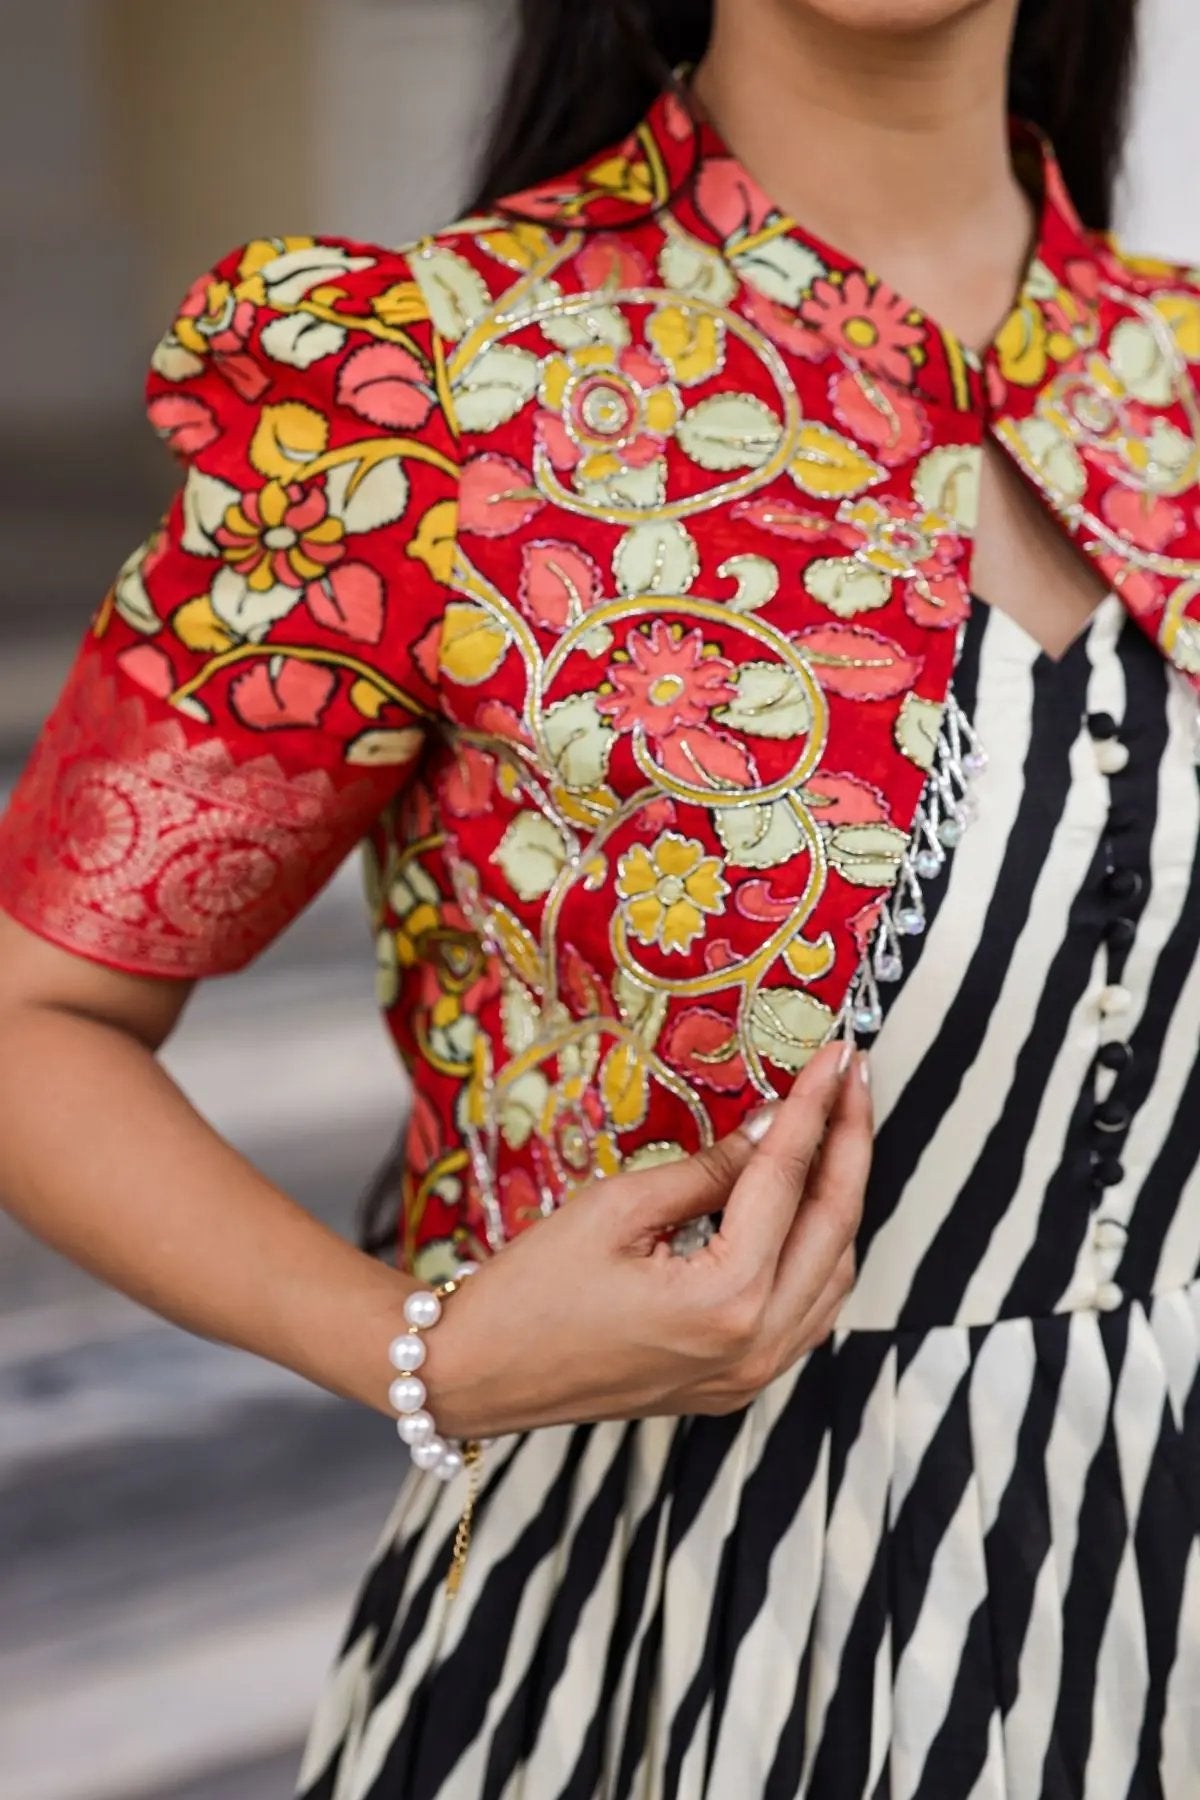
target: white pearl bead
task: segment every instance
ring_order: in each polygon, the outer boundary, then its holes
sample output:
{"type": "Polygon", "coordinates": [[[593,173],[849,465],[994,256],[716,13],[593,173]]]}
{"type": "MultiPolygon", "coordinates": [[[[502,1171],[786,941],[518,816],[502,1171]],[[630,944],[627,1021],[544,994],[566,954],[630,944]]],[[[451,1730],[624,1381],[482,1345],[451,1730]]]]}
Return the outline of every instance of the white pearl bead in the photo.
{"type": "Polygon", "coordinates": [[[465,1465],[462,1453],[452,1446],[448,1446],[442,1459],[434,1471],[435,1475],[440,1479],[446,1482],[453,1480],[464,1469],[465,1465]]]}
{"type": "Polygon", "coordinates": [[[1124,1302],[1124,1291],[1114,1282],[1110,1281],[1100,1284],[1095,1295],[1095,1305],[1098,1310],[1106,1313],[1118,1310],[1124,1302]]]}
{"type": "Polygon", "coordinates": [[[1133,996],[1129,989],[1119,984],[1110,984],[1101,990],[1097,1002],[1099,1010],[1103,1015],[1111,1017],[1126,1014],[1133,1006],[1133,996]]]}
{"type": "Polygon", "coordinates": [[[447,1446],[439,1436],[436,1435],[430,1439],[413,1447],[411,1453],[414,1464],[424,1472],[432,1472],[438,1467],[446,1453],[447,1446]]]}
{"type": "Polygon", "coordinates": [[[389,1390],[389,1399],[397,1413],[406,1414],[417,1412],[423,1408],[426,1398],[426,1387],[419,1377],[414,1375],[405,1375],[393,1382],[389,1390]]]}
{"type": "Polygon", "coordinates": [[[418,1411],[402,1416],[397,1422],[397,1431],[401,1441],[411,1448],[428,1441],[436,1434],[435,1422],[427,1411],[418,1411]]]}
{"type": "Polygon", "coordinates": [[[1122,1248],[1128,1235],[1125,1227],[1117,1219],[1105,1218],[1097,1221],[1094,1228],[1093,1241],[1099,1250],[1110,1250],[1122,1248]]]}
{"type": "Polygon", "coordinates": [[[389,1350],[390,1361],[397,1370],[409,1373],[414,1372],[422,1366],[426,1358],[427,1352],[426,1347],[419,1337],[411,1333],[406,1333],[393,1340],[389,1350]]]}
{"type": "Polygon", "coordinates": [[[420,1290],[408,1296],[404,1308],[404,1315],[408,1323],[416,1329],[428,1329],[437,1324],[441,1316],[442,1309],[440,1301],[434,1292],[426,1290],[420,1290]]]}
{"type": "Polygon", "coordinates": [[[1095,759],[1098,770],[1107,775],[1114,775],[1123,771],[1129,765],[1130,753],[1127,747],[1114,738],[1097,742],[1095,746],[1095,759]]]}

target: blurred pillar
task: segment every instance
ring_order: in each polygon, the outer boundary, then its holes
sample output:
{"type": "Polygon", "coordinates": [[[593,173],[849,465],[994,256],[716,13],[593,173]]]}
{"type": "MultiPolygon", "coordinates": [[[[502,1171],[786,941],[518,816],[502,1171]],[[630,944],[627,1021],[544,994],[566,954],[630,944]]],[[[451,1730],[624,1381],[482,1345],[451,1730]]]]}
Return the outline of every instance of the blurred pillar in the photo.
{"type": "Polygon", "coordinates": [[[162,0],[104,0],[103,83],[109,98],[112,153],[122,202],[142,247],[143,277],[139,299],[147,342],[154,341],[192,279],[233,245],[253,236],[307,231],[320,148],[316,121],[318,80],[313,51],[318,0],[216,0],[193,6],[164,5],[162,0]]]}

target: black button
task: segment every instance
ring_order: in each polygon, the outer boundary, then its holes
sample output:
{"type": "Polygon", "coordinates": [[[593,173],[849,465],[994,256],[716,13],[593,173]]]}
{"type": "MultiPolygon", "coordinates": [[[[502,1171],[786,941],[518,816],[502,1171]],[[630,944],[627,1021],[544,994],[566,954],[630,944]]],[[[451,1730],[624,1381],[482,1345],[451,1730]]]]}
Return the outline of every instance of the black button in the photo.
{"type": "Polygon", "coordinates": [[[1129,1067],[1134,1059],[1131,1047],[1126,1043],[1116,1039],[1102,1046],[1097,1055],[1097,1061],[1104,1068],[1111,1071],[1120,1072],[1129,1067]]]}
{"type": "Polygon", "coordinates": [[[1092,1177],[1094,1184],[1102,1189],[1116,1186],[1124,1179],[1125,1173],[1123,1165],[1114,1157],[1101,1155],[1094,1158],[1092,1177]]]}
{"type": "Polygon", "coordinates": [[[1110,714],[1102,712],[1096,712],[1087,715],[1087,728],[1093,737],[1099,739],[1108,739],[1117,737],[1119,728],[1117,724],[1110,714]]]}
{"type": "Polygon", "coordinates": [[[1143,879],[1139,873],[1130,869],[1114,869],[1105,877],[1104,886],[1106,894],[1114,899],[1123,901],[1137,898],[1142,891],[1143,879]]]}
{"type": "Polygon", "coordinates": [[[1126,950],[1132,945],[1136,937],[1136,926],[1134,921],[1122,917],[1111,920],[1106,929],[1106,935],[1111,946],[1118,950],[1126,950]]]}
{"type": "Polygon", "coordinates": [[[1093,1126],[1099,1131],[1106,1133],[1120,1133],[1127,1130],[1131,1121],[1131,1114],[1128,1108],[1112,1099],[1094,1108],[1092,1115],[1093,1126]]]}

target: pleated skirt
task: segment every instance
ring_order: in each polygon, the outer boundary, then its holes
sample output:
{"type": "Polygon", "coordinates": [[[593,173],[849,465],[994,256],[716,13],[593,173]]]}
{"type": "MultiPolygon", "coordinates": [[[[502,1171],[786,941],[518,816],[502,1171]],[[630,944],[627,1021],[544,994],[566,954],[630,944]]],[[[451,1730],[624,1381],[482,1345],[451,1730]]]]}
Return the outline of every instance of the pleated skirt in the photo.
{"type": "Polygon", "coordinates": [[[917,1332],[845,1332],[734,1417],[548,1430],[498,1441],[490,1451],[465,1578],[455,1599],[445,1587],[464,1491],[415,1474],[405,1480],[314,1722],[301,1780],[303,1800],[971,1800],[1197,1800],[1200,1781],[1200,1284],[1105,1314],[1090,1310],[917,1332]]]}

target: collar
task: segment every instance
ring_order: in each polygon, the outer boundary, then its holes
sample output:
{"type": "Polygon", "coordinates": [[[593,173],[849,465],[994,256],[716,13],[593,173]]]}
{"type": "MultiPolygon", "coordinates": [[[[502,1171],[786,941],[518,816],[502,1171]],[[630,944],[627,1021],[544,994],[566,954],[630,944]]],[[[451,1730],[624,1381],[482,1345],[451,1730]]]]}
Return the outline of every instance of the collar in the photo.
{"type": "Polygon", "coordinates": [[[902,385],[916,388],[928,402],[957,411],[1003,411],[1012,368],[1031,339],[1046,335],[1048,301],[1058,330],[1080,348],[1093,343],[1106,246],[1081,224],[1051,146],[1031,125],[1013,123],[1014,156],[1039,204],[1038,230],[1019,294],[991,344],[981,356],[859,263],[810,232],[776,205],[729,149],[714,126],[693,114],[680,87],[663,91],[631,136],[569,179],[521,197],[517,209],[612,231],[666,213],[733,262],[741,278],[769,304],[790,314],[801,342],[810,333],[815,352],[833,345],[846,360],[854,361],[854,331],[887,330],[899,355],[916,367],[903,369],[902,385]],[[796,307],[779,301],[777,280],[781,254],[794,268],[809,259],[813,283],[796,307]],[[846,297],[866,294],[875,323],[850,316],[846,297]]]}

